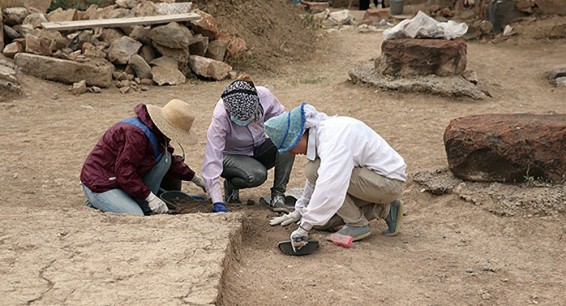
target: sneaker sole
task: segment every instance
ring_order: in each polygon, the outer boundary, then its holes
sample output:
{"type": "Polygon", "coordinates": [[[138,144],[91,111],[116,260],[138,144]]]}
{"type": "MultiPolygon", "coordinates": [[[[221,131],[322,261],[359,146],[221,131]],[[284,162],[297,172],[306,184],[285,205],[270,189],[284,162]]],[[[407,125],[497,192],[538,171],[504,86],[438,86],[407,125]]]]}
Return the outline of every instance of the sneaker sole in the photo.
{"type": "Polygon", "coordinates": [[[382,235],[387,236],[396,236],[400,231],[400,227],[402,223],[403,219],[403,213],[404,211],[403,206],[403,202],[400,202],[400,204],[398,208],[397,221],[396,225],[395,230],[394,232],[390,232],[387,230],[383,231],[382,234],[382,235]]]}
{"type": "Polygon", "coordinates": [[[271,207],[270,205],[271,210],[275,212],[278,212],[291,213],[291,211],[289,209],[280,207],[271,207]]]}
{"type": "Polygon", "coordinates": [[[359,235],[355,237],[347,235],[345,235],[337,233],[332,234],[326,237],[326,240],[329,241],[334,241],[331,239],[335,236],[332,235],[338,235],[344,237],[351,237],[352,239],[352,241],[358,241],[367,237],[371,235],[371,231],[368,232],[360,235],[359,235]]]}
{"type": "Polygon", "coordinates": [[[360,235],[359,235],[355,237],[351,237],[353,238],[353,241],[357,241],[365,238],[369,236],[370,236],[371,232],[371,231],[368,232],[364,234],[360,235]]]}

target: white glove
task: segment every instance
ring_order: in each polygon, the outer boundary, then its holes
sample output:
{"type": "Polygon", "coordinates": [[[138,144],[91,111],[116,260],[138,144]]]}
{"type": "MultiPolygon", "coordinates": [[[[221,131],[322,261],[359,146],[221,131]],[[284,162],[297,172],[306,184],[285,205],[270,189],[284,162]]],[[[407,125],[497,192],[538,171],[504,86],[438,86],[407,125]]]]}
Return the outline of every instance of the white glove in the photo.
{"type": "Polygon", "coordinates": [[[207,192],[206,189],[204,180],[200,177],[195,174],[191,181],[196,185],[202,189],[205,193],[207,192]]]}
{"type": "Polygon", "coordinates": [[[280,224],[282,226],[286,226],[292,223],[294,223],[298,222],[301,218],[302,217],[300,213],[299,212],[295,210],[293,213],[285,214],[281,216],[272,218],[269,223],[272,226],[280,224]]]}
{"type": "Polygon", "coordinates": [[[158,197],[152,192],[150,192],[150,193],[146,199],[145,199],[148,203],[148,205],[152,212],[156,213],[157,214],[163,214],[168,212],[169,210],[165,202],[158,197]]]}
{"type": "Polygon", "coordinates": [[[292,247],[295,252],[303,247],[308,244],[308,231],[307,231],[301,227],[300,226],[297,230],[293,231],[290,237],[292,247]]]}

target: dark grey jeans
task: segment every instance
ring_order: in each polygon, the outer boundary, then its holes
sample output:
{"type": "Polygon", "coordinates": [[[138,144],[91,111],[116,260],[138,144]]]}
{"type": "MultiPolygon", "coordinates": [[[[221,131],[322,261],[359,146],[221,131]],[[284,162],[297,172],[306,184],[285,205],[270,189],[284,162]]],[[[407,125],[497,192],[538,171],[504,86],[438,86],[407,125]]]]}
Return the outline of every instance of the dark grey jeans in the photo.
{"type": "Polygon", "coordinates": [[[226,179],[237,189],[253,188],[261,185],[267,180],[268,170],[274,167],[274,181],[271,190],[271,195],[284,195],[287,186],[294,161],[294,155],[287,153],[280,154],[275,146],[269,138],[264,143],[254,150],[254,155],[250,156],[229,154],[225,155],[223,162],[223,170],[221,177],[226,179]]]}

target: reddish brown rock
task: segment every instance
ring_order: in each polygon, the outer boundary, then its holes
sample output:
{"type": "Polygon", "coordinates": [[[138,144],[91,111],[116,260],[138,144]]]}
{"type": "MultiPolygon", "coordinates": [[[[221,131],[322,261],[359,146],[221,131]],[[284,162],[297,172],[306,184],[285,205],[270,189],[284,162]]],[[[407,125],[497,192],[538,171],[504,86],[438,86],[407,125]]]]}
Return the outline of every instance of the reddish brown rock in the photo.
{"type": "Polygon", "coordinates": [[[382,54],[375,62],[376,69],[380,74],[385,75],[408,77],[421,76],[433,74],[440,76],[449,76],[458,75],[464,72],[466,67],[466,63],[467,47],[464,41],[460,39],[454,40],[432,39],[393,39],[383,41],[381,46],[382,54]]]}
{"type": "Polygon", "coordinates": [[[201,18],[197,20],[191,21],[190,20],[190,24],[195,34],[201,34],[204,36],[209,37],[210,40],[216,40],[219,34],[218,23],[215,18],[211,15],[203,11],[197,9],[193,12],[198,13],[201,18]]]}
{"type": "Polygon", "coordinates": [[[566,114],[537,115],[533,114],[485,114],[458,118],[451,121],[444,134],[444,142],[450,170],[459,178],[472,181],[523,182],[532,178],[542,178],[558,183],[564,182],[566,178],[566,114]]]}

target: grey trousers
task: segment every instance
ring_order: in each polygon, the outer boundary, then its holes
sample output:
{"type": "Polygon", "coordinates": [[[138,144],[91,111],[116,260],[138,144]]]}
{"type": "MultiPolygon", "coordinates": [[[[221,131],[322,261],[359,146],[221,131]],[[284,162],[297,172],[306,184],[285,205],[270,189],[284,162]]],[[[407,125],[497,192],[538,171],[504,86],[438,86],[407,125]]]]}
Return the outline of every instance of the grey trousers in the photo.
{"type": "MultiPolygon", "coordinates": [[[[379,218],[385,219],[389,213],[390,203],[399,198],[402,193],[404,182],[388,178],[378,174],[369,169],[360,167],[353,168],[350,182],[344,202],[342,206],[334,216],[323,226],[313,227],[318,230],[329,230],[337,226],[345,224],[355,226],[364,226],[368,224],[370,220],[379,218]]],[[[313,161],[309,161],[305,168],[305,176],[311,183],[315,184],[318,177],[318,169],[320,165],[320,158],[313,161]]]]}
{"type": "Polygon", "coordinates": [[[287,153],[279,153],[271,140],[267,139],[264,143],[254,150],[254,156],[228,154],[224,156],[222,177],[228,180],[232,186],[237,189],[253,188],[262,185],[267,179],[269,169],[274,168],[274,181],[271,190],[271,195],[284,195],[287,186],[294,161],[294,155],[287,153]]]}

